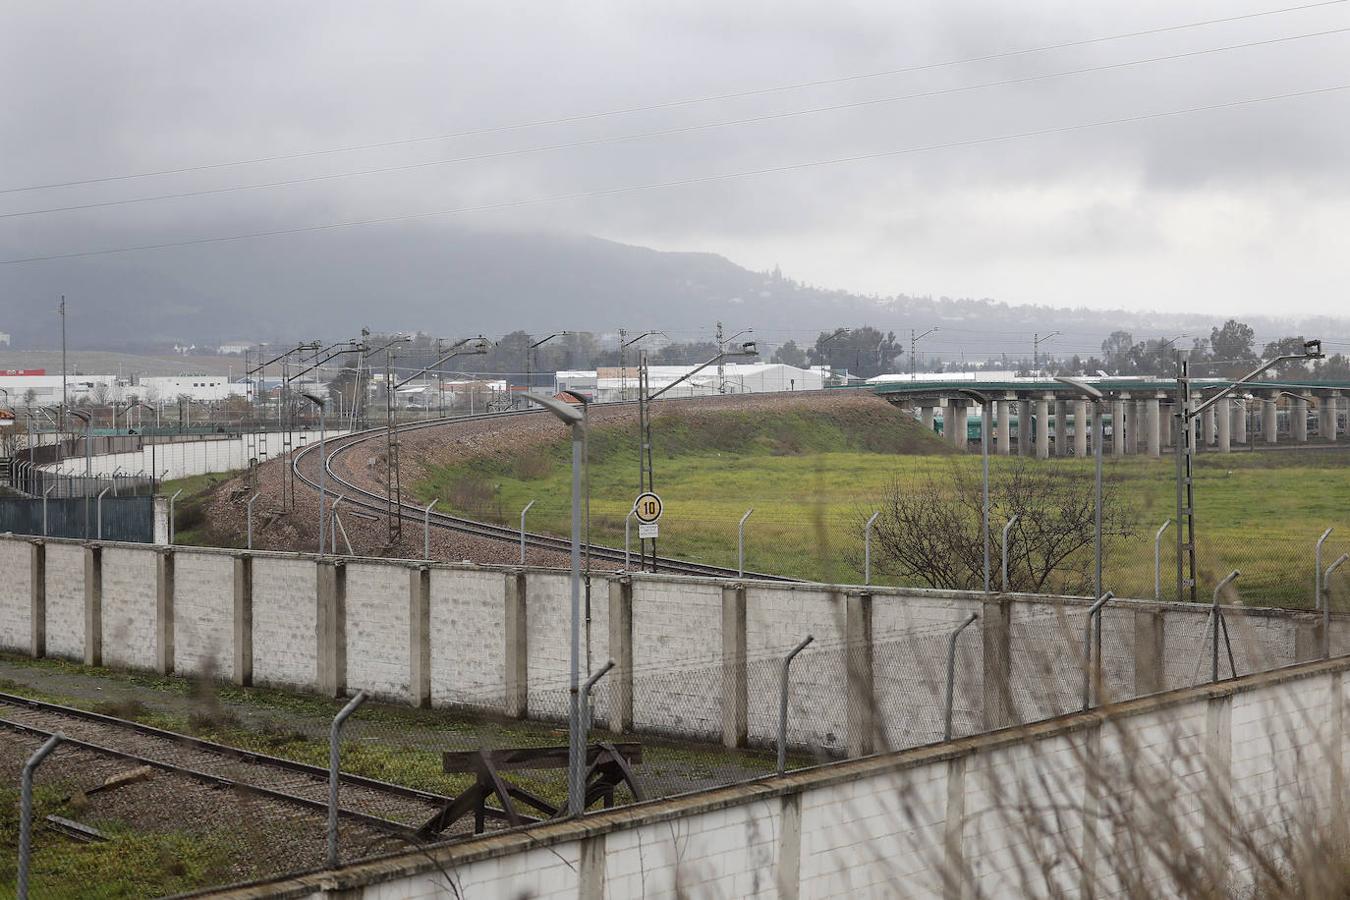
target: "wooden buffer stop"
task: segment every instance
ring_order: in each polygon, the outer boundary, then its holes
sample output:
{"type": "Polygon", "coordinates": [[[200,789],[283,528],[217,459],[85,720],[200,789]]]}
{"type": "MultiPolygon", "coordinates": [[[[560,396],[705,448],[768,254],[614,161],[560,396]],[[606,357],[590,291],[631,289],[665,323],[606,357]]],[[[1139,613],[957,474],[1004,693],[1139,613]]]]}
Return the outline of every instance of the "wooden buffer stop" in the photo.
{"type": "MultiPolygon", "coordinates": [[[[547,769],[566,769],[568,764],[568,746],[541,747],[468,751],[448,751],[443,753],[443,771],[450,774],[472,773],[476,776],[474,784],[450,801],[418,830],[417,837],[426,840],[435,838],[471,812],[474,816],[474,834],[483,833],[486,819],[502,820],[512,826],[541,822],[566,815],[566,809],[508,781],[503,773],[547,769]],[[487,801],[494,796],[498,806],[490,806],[487,801]],[[528,807],[532,812],[523,813],[517,804],[528,807]]],[[[613,806],[615,790],[625,784],[638,802],[644,799],[631,767],[642,762],[641,744],[600,742],[586,747],[584,810],[601,801],[606,808],[613,806]]]]}

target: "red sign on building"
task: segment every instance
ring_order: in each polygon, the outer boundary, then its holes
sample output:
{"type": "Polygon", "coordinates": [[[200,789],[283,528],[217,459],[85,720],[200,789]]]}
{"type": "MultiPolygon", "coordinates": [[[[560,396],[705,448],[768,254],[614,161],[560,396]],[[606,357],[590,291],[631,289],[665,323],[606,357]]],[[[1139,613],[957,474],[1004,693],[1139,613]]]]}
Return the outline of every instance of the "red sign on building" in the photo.
{"type": "Polygon", "coordinates": [[[0,371],[0,375],[7,376],[44,376],[47,374],[45,369],[5,369],[0,371]]]}

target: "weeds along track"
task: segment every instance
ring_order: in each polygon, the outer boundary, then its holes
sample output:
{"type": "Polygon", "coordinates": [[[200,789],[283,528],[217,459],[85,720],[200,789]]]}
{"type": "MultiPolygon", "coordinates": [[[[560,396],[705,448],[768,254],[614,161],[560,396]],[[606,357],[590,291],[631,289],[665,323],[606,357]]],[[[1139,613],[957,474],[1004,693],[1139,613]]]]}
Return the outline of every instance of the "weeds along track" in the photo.
{"type": "MultiPolygon", "coordinates": [[[[331,491],[343,493],[344,503],[384,517],[392,507],[395,516],[401,513],[409,527],[420,528],[425,515],[423,508],[407,503],[392,506],[385,495],[365,488],[342,476],[334,466],[335,460],[372,442],[382,442],[386,433],[385,428],[374,428],[341,437],[328,442],[325,473],[331,491]]],[[[521,532],[517,529],[433,511],[429,518],[431,526],[519,545],[521,532]]],[[[401,434],[424,429],[452,427],[456,424],[523,416],[548,416],[544,411],[522,410],[432,420],[398,426],[397,431],[401,434]]],[[[738,578],[737,570],[658,556],[656,567],[661,572],[705,577],[738,578]]],[[[319,462],[316,444],[312,443],[294,453],[291,464],[297,481],[314,491],[318,490],[319,462]]],[[[569,539],[533,532],[525,532],[526,545],[567,555],[571,547],[569,539]]],[[[590,550],[592,559],[622,567],[625,561],[624,550],[592,544],[590,550]]],[[[768,580],[786,581],[791,579],[767,574],[746,572],[744,577],[768,580]]]]}
{"type": "MultiPolygon", "coordinates": [[[[98,754],[122,759],[219,788],[245,792],[269,801],[326,814],[330,772],[325,768],[232,747],[106,715],[7,694],[0,694],[0,728],[45,738],[59,732],[66,743],[98,754]]],[[[379,832],[411,839],[416,829],[451,798],[342,772],[340,776],[340,815],[346,822],[379,832]]]]}

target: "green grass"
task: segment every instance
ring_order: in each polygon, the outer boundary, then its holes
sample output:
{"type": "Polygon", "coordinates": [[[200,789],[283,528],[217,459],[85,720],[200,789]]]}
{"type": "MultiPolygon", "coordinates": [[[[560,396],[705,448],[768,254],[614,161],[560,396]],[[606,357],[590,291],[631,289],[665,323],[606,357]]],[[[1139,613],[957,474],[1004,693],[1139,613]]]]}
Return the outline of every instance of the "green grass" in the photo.
{"type": "MultiPolygon", "coordinates": [[[[734,419],[720,427],[656,424],[655,484],[665,503],[659,548],[662,554],[731,567],[737,564],[737,521],[748,508],[755,509],[746,526],[746,569],[828,582],[860,581],[861,523],[895,482],[904,488],[930,476],[947,479],[955,466],[978,478],[979,454],[934,455],[927,440],[887,441],[875,429],[850,436],[837,425],[801,418],[788,424],[803,433],[783,441],[734,419]]],[[[1272,453],[1200,454],[1196,474],[1197,520],[1201,593],[1235,567],[1243,572],[1239,585],[1244,602],[1298,607],[1311,605],[1313,543],[1324,528],[1343,522],[1350,503],[1349,457],[1338,450],[1272,453]]],[[[521,507],[533,499],[528,527],[564,535],[569,529],[570,475],[562,443],[509,460],[478,460],[434,469],[414,490],[422,503],[439,496],[444,508],[517,526],[521,507]]],[[[1173,460],[1134,456],[1106,462],[1106,471],[1135,523],[1132,535],[1107,542],[1105,584],[1120,596],[1153,596],[1153,534],[1164,521],[1175,516],[1175,466],[1173,460]]],[[[634,435],[612,429],[598,429],[591,456],[592,540],[622,547],[624,519],[637,491],[638,466],[634,435]]],[[[1162,545],[1163,598],[1171,598],[1175,582],[1175,531],[1168,530],[1162,545]]],[[[1057,459],[1037,464],[1054,466],[1090,482],[1091,460],[1057,459]]],[[[1018,462],[995,457],[993,470],[1018,462]]],[[[1326,562],[1346,548],[1332,543],[1326,562]]],[[[881,576],[879,583],[903,583],[881,576]]]]}
{"type": "Polygon", "coordinates": [[[210,528],[206,512],[207,507],[216,488],[239,474],[239,470],[198,475],[161,482],[160,493],[167,497],[182,489],[181,493],[175,502],[175,516],[176,524],[174,542],[178,545],[243,547],[245,542],[242,535],[232,536],[210,528]]]}
{"type": "MultiPolygon", "coordinates": [[[[231,838],[228,833],[137,832],[116,821],[85,820],[71,795],[78,795],[78,784],[56,781],[35,785],[33,851],[29,883],[34,896],[70,898],[137,898],[174,894],[230,880],[231,838]],[[75,842],[41,827],[44,817],[54,814],[78,819],[98,829],[109,839],[89,844],[75,842]]],[[[0,893],[12,896],[17,881],[17,852],[19,832],[19,790],[6,786],[0,790],[0,893]]]]}

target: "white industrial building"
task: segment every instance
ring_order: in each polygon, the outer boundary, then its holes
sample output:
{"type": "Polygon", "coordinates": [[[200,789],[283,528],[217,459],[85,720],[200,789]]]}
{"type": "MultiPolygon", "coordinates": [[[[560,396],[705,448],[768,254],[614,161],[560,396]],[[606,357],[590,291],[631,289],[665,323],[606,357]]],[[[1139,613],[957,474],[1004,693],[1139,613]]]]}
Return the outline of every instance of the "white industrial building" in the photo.
{"type": "Polygon", "coordinates": [[[234,396],[245,397],[249,390],[246,382],[232,382],[227,375],[189,374],[170,376],[141,376],[134,385],[127,386],[123,391],[128,394],[135,394],[143,400],[172,400],[185,396],[195,401],[220,401],[234,396]]]}
{"type": "MultiPolygon", "coordinates": [[[[63,377],[59,374],[28,374],[31,370],[12,370],[8,372],[0,371],[0,396],[7,396],[10,406],[32,405],[37,406],[61,403],[63,395],[63,377]]],[[[98,399],[110,400],[119,398],[118,378],[113,374],[102,375],[70,374],[65,377],[67,398],[73,402],[97,393],[107,395],[98,399]]]]}
{"type": "MultiPolygon", "coordinates": [[[[648,366],[649,392],[654,393],[674,384],[662,397],[685,397],[751,393],[784,392],[822,389],[829,374],[827,369],[820,367],[806,369],[779,363],[728,364],[719,371],[718,366],[709,366],[695,372],[696,366],[648,366]]],[[[556,373],[556,391],[574,390],[589,396],[596,402],[608,402],[638,398],[638,367],[603,367],[597,370],[560,371],[556,373]]]]}

